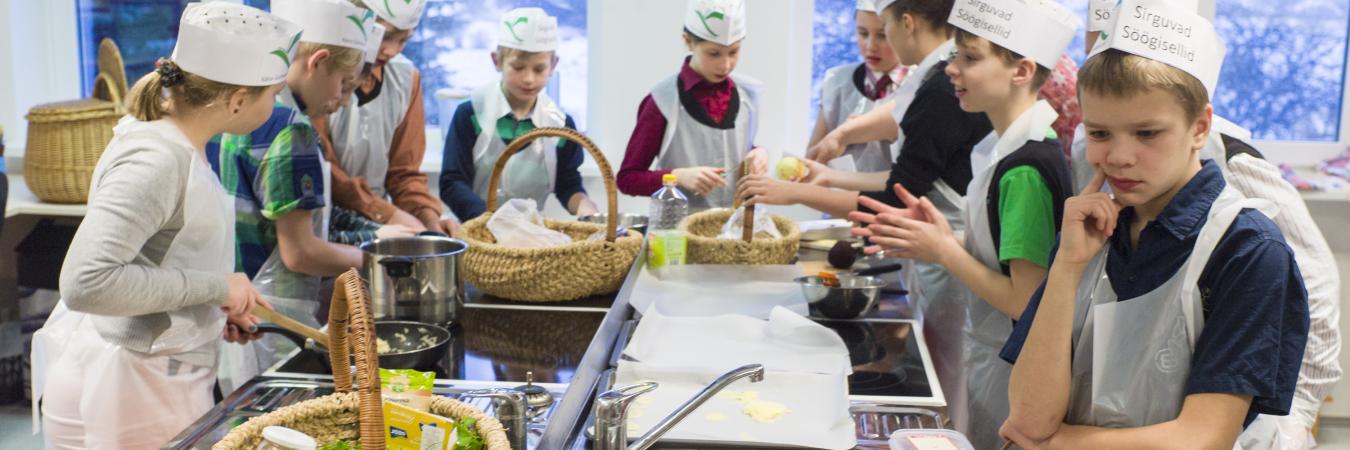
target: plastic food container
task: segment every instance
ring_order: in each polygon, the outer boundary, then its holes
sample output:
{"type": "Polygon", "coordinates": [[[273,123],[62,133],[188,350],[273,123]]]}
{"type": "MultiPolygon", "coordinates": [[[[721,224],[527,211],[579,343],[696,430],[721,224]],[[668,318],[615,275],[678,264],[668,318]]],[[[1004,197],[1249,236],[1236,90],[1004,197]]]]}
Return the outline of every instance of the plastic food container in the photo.
{"type": "Polygon", "coordinates": [[[889,439],[889,446],[891,450],[976,450],[965,436],[957,431],[944,429],[905,429],[894,432],[889,439]]]}

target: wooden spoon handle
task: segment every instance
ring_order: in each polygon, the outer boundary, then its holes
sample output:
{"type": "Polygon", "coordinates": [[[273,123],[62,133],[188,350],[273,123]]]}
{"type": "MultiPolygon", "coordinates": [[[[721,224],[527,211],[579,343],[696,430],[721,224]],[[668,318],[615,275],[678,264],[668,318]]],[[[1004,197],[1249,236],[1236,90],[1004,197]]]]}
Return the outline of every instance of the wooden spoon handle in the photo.
{"type": "Polygon", "coordinates": [[[326,348],[328,347],[328,335],[314,328],[308,326],[289,317],[270,309],[259,307],[252,309],[252,314],[264,320],[272,322],[281,327],[300,334],[315,341],[326,348]]]}

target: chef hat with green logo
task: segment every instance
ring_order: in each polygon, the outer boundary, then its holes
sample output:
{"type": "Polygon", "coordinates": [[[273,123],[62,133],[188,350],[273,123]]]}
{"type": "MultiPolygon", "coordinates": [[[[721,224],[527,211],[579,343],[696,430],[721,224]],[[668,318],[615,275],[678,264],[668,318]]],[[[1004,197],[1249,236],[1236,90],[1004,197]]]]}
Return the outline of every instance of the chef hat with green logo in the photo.
{"type": "Polygon", "coordinates": [[[1067,9],[1053,0],[971,0],[958,2],[951,11],[948,22],[955,27],[985,39],[998,46],[1031,59],[1044,68],[1052,69],[1076,33],[1079,23],[1077,17],[1067,9]]]}
{"type": "Polygon", "coordinates": [[[426,0],[365,0],[366,4],[373,10],[378,17],[388,22],[398,29],[404,31],[411,30],[417,27],[419,23],[426,5],[426,0]]]}
{"type": "Polygon", "coordinates": [[[876,0],[857,0],[855,7],[856,11],[870,12],[875,13],[880,13],[881,10],[878,7],[876,0]]]}
{"type": "Polygon", "coordinates": [[[1090,53],[1089,58],[1109,49],[1115,49],[1166,64],[1193,76],[1203,84],[1212,98],[1217,85],[1226,49],[1210,22],[1195,12],[1196,8],[1188,2],[1181,4],[1167,0],[1123,0],[1113,12],[1111,21],[1090,53]]]}
{"type": "Polygon", "coordinates": [[[684,21],[684,28],[701,39],[729,46],[744,39],[747,33],[746,24],[746,8],[743,0],[689,0],[684,21]]]}
{"type": "Polygon", "coordinates": [[[516,49],[528,52],[543,52],[556,51],[558,44],[558,30],[557,19],[548,15],[542,8],[518,8],[507,12],[501,18],[498,35],[498,46],[516,49]]]}
{"type": "Polygon", "coordinates": [[[300,40],[302,30],[299,25],[252,7],[224,2],[188,3],[180,20],[178,38],[171,58],[182,70],[216,82],[242,86],[268,86],[284,81],[300,40]]]}
{"type": "Polygon", "coordinates": [[[367,33],[367,44],[365,52],[364,62],[368,64],[374,63],[378,56],[380,48],[386,28],[372,19],[368,24],[367,33]]]}
{"type": "Polygon", "coordinates": [[[344,0],[271,0],[272,14],[298,24],[305,30],[301,41],[356,49],[362,51],[366,49],[369,23],[374,22],[374,12],[359,8],[344,0]]]}

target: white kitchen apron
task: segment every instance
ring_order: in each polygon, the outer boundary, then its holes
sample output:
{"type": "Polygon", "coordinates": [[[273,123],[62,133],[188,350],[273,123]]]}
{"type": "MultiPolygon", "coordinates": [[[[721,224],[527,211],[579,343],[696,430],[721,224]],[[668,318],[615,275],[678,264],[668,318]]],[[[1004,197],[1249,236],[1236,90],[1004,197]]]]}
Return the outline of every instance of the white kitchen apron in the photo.
{"type": "MultiPolygon", "coordinates": [[[[39,400],[45,398],[42,408],[47,448],[158,448],[214,405],[211,390],[215,376],[214,364],[225,321],[224,315],[216,305],[202,304],[163,313],[170,324],[147,349],[131,349],[106,342],[97,329],[118,326],[120,318],[70,311],[62,301],[33,339],[33,409],[36,418],[39,400]]],[[[234,271],[234,203],[206,162],[177,129],[167,122],[134,122],[125,120],[118,127],[116,140],[109,145],[94,173],[90,199],[98,203],[98,180],[120,153],[148,146],[170,145],[194,155],[182,203],[184,224],[166,252],[159,266],[220,273],[222,277],[234,271]]]]}
{"type": "MultiPolygon", "coordinates": [[[[511,157],[504,169],[498,190],[497,204],[500,205],[511,199],[534,199],[539,210],[543,210],[548,196],[554,192],[557,172],[557,149],[560,139],[555,137],[547,137],[533,140],[528,146],[511,157]]],[[[470,99],[480,131],[472,149],[474,169],[473,190],[481,198],[486,200],[489,180],[494,167],[507,146],[497,132],[496,121],[512,111],[499,83],[492,83],[475,90],[470,99]]],[[[546,94],[540,93],[529,118],[536,127],[565,127],[566,115],[546,94]]],[[[566,208],[566,199],[560,199],[566,208]]]]}
{"type": "Polygon", "coordinates": [[[1274,204],[1265,200],[1245,198],[1233,188],[1225,187],[1210,209],[1190,257],[1172,278],[1156,289],[1137,298],[1118,302],[1106,273],[1107,248],[1103,248],[1090,264],[1078,289],[1073,334],[1072,388],[1067,423],[1109,427],[1140,427],[1175,419],[1180,413],[1193,350],[1204,324],[1202,300],[1197,291],[1197,283],[1218,242],[1243,208],[1252,208],[1272,216],[1277,210],[1274,204]]]}
{"type": "MultiPolygon", "coordinates": [[[[963,431],[978,448],[998,448],[1002,443],[997,431],[1008,416],[1008,383],[1012,366],[998,356],[1012,329],[1012,319],[996,309],[965,286],[961,285],[967,313],[964,327],[968,397],[970,416],[969,428],[963,431]]],[[[991,219],[987,212],[988,192],[998,163],[1031,141],[1045,141],[1058,115],[1046,101],[1041,100],[1023,114],[1000,136],[983,140],[972,152],[972,170],[976,172],[967,190],[965,213],[968,226],[965,236],[965,248],[988,269],[1001,272],[1001,262],[996,249],[995,236],[991,235],[991,219]]]]}
{"type": "MultiPolygon", "coordinates": [[[[829,130],[834,130],[848,120],[850,116],[859,115],[871,111],[876,105],[877,101],[869,98],[859,90],[853,80],[853,75],[862,63],[855,63],[835,67],[828,70],[822,83],[821,114],[829,130]]],[[[846,147],[843,154],[853,158],[856,171],[861,173],[874,172],[889,172],[894,161],[891,150],[892,141],[875,141],[865,143],[853,144],[846,147]]]]}
{"type": "Polygon", "coordinates": [[[759,83],[749,78],[733,75],[739,98],[738,111],[733,128],[724,130],[708,126],[698,121],[685,109],[680,101],[676,76],[671,76],[655,86],[651,93],[654,103],[667,121],[665,132],[655,167],[660,170],[705,166],[724,169],[728,186],[715,189],[703,196],[687,193],[691,210],[732,207],[739,177],[739,165],[754,143],[756,133],[759,83]]]}
{"type": "Polygon", "coordinates": [[[386,64],[382,70],[383,79],[379,95],[364,105],[352,104],[339,110],[330,116],[332,142],[339,166],[350,176],[364,178],[373,194],[381,198],[386,197],[385,181],[389,168],[389,154],[395,132],[404,121],[412,101],[413,82],[416,68],[408,58],[400,54],[386,64]]]}

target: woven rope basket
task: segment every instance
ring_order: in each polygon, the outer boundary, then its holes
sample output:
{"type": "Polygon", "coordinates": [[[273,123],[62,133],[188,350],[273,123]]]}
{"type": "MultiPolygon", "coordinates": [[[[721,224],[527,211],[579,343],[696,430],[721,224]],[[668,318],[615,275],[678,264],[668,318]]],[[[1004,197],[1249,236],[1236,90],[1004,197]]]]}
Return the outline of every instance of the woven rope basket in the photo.
{"type": "Polygon", "coordinates": [[[739,265],[790,264],[796,256],[799,248],[800,230],[794,222],[782,216],[772,215],[773,222],[784,237],[776,239],[758,239],[748,242],[741,239],[717,239],[724,225],[735,211],[731,209],[716,209],[689,215],[679,226],[679,230],[687,234],[686,258],[689,264],[718,264],[739,265]]]}
{"type": "Polygon", "coordinates": [[[469,243],[463,266],[466,279],[481,291],[492,296],[527,302],[555,302],[573,300],[617,291],[641,248],[642,235],[630,230],[623,236],[616,236],[618,218],[617,189],[609,163],[590,140],[574,130],[563,128],[538,128],[519,137],[510,144],[496,162],[489,181],[486,213],[463,224],[456,237],[469,243]],[[596,160],[604,180],[607,195],[608,221],[605,225],[568,221],[545,220],[545,227],[568,234],[574,241],[567,245],[542,248],[516,248],[499,245],[485,225],[497,206],[497,191],[502,173],[509,158],[536,138],[557,137],[578,143],[596,160]],[[598,241],[588,240],[589,235],[605,230],[606,238],[598,241]]]}
{"type": "MultiPolygon", "coordinates": [[[[359,441],[363,449],[386,449],[375,334],[368,306],[368,294],[357,272],[353,269],[338,277],[329,316],[330,357],[334,367],[347,367],[349,331],[356,358],[356,391],[352,393],[352,375],[347,371],[334,371],[334,383],[337,393],[294,404],[252,419],[233,429],[220,441],[212,446],[212,450],[255,450],[262,441],[262,431],[269,426],[285,426],[312,436],[322,445],[337,441],[359,441]]],[[[483,438],[486,450],[511,450],[504,428],[498,420],[469,404],[434,395],[429,412],[453,419],[468,417],[476,418],[475,429],[483,438]]]]}
{"type": "Polygon", "coordinates": [[[120,54],[111,40],[105,39],[100,46],[99,66],[100,70],[95,80],[93,97],[88,99],[51,103],[34,106],[26,116],[28,122],[24,178],[30,190],[41,200],[53,203],[86,203],[93,171],[102,153],[113,136],[113,128],[127,111],[124,100],[127,92],[125,72],[120,54]]]}

